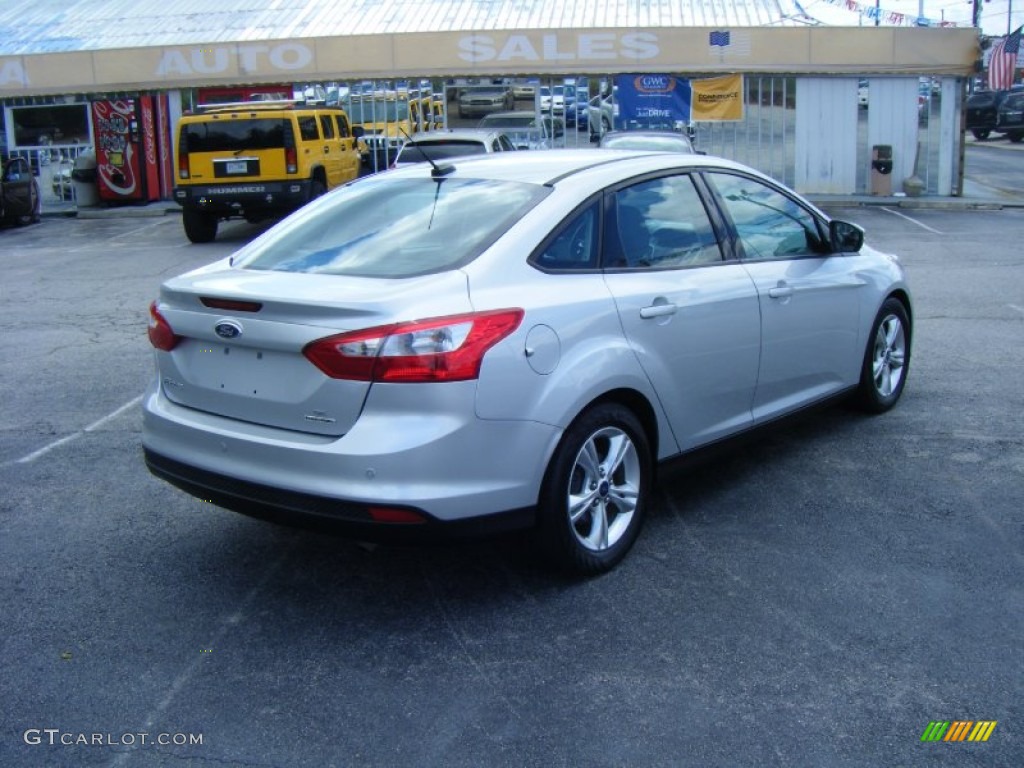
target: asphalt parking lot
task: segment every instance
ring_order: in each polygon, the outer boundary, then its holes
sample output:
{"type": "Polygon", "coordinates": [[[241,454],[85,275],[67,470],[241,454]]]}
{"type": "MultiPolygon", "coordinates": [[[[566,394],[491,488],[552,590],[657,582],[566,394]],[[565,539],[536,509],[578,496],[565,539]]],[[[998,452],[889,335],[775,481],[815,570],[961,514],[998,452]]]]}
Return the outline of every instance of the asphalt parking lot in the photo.
{"type": "Polygon", "coordinates": [[[817,412],[695,467],[673,466],[662,473],[654,507],[640,541],[620,568],[600,578],[574,582],[547,571],[520,536],[426,548],[370,547],[314,533],[278,528],[206,505],[150,477],[141,460],[139,398],[152,372],[145,311],[161,280],[231,252],[259,229],[230,223],[212,245],[189,245],[178,218],[47,218],[33,227],[0,230],[0,356],[0,611],[4,625],[0,663],[0,766],[1018,766],[1024,763],[1024,665],[1024,524],[1024,355],[1024,210],[909,210],[878,206],[829,211],[865,225],[870,243],[903,256],[916,299],[913,360],[905,396],[894,411],[871,419],[840,406],[817,412]],[[997,721],[986,742],[922,742],[931,721],[997,721]]]}

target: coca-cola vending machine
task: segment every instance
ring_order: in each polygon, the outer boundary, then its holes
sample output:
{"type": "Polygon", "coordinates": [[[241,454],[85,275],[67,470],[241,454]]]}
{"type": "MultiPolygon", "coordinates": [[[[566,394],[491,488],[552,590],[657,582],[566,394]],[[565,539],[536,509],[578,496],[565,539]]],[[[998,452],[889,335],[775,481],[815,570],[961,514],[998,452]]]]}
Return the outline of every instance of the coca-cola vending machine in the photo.
{"type": "Polygon", "coordinates": [[[167,154],[167,146],[161,151],[160,131],[157,124],[156,114],[166,115],[166,109],[160,109],[159,96],[144,95],[132,98],[93,101],[91,109],[97,167],[98,196],[102,201],[147,202],[160,200],[163,185],[161,156],[167,154]]]}

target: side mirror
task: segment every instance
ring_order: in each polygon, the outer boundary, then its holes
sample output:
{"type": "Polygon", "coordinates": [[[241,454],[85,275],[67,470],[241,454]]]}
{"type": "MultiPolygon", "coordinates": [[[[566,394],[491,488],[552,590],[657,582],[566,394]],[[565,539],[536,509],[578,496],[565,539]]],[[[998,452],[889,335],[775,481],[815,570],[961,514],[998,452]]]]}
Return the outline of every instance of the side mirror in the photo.
{"type": "Polygon", "coordinates": [[[354,125],[351,129],[353,137],[357,138],[361,138],[365,135],[365,130],[363,126],[359,125],[354,125]]]}
{"type": "Polygon", "coordinates": [[[829,230],[830,244],[833,252],[858,252],[862,247],[864,240],[864,230],[858,225],[848,222],[833,219],[829,224],[829,230]]]}

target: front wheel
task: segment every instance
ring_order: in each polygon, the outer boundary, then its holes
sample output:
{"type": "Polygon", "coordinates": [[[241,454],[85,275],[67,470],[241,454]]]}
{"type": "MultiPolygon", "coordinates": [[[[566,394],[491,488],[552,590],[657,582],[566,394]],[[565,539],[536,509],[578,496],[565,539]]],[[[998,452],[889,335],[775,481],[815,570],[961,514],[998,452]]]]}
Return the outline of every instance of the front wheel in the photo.
{"type": "Polygon", "coordinates": [[[634,543],[642,526],[651,478],[651,453],[646,433],[633,412],[618,403],[604,403],[584,412],[566,431],[549,465],[541,492],[539,516],[540,545],[553,564],[581,574],[592,575],[609,570],[622,560],[634,543]]]}
{"type": "Polygon", "coordinates": [[[893,407],[901,396],[909,369],[911,345],[911,328],[908,314],[903,303],[894,298],[889,298],[883,304],[874,322],[863,361],[862,372],[857,394],[859,403],[863,409],[871,413],[881,413],[893,407]]]}
{"type": "Polygon", "coordinates": [[[975,128],[977,129],[972,129],[972,133],[975,139],[980,141],[984,141],[989,137],[990,133],[990,129],[979,129],[975,128]]]}

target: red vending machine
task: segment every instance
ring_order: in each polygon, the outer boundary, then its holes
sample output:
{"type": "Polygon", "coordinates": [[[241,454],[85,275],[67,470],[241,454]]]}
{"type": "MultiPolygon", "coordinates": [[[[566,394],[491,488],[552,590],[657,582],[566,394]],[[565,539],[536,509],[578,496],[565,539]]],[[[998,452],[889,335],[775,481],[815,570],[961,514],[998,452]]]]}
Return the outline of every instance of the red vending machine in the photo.
{"type": "Polygon", "coordinates": [[[155,96],[145,95],[134,98],[92,101],[92,118],[96,156],[98,195],[102,201],[145,202],[159,200],[161,196],[161,178],[160,150],[154,110],[155,96]]]}

